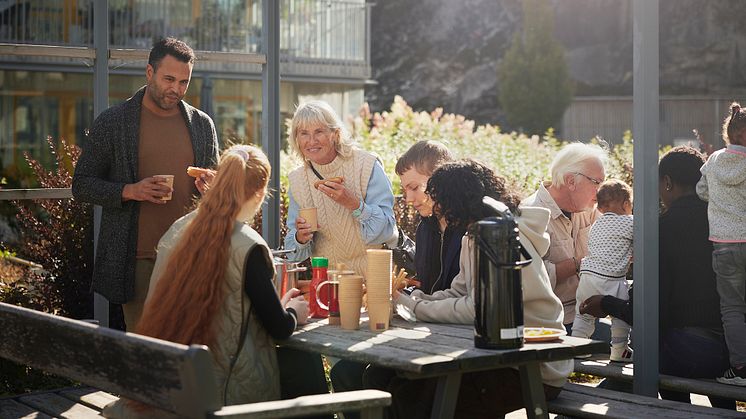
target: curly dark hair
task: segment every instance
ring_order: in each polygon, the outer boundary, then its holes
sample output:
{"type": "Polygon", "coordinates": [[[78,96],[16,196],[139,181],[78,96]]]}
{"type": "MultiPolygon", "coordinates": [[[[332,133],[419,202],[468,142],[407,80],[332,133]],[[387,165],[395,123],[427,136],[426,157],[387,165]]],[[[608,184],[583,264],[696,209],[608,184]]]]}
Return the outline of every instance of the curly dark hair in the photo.
{"type": "Polygon", "coordinates": [[[695,187],[701,176],[700,170],[705,160],[704,155],[694,148],[687,146],[679,146],[671,149],[662,157],[659,163],[659,178],[661,179],[667,174],[674,183],[682,186],[691,188],[695,187]]]}
{"type": "Polygon", "coordinates": [[[483,196],[489,196],[506,204],[513,214],[517,215],[520,197],[516,191],[508,185],[506,179],[496,174],[493,170],[481,163],[472,159],[465,159],[447,163],[436,169],[428,182],[426,192],[434,202],[434,213],[444,217],[449,226],[466,227],[473,222],[495,214],[482,204],[483,196]]]}

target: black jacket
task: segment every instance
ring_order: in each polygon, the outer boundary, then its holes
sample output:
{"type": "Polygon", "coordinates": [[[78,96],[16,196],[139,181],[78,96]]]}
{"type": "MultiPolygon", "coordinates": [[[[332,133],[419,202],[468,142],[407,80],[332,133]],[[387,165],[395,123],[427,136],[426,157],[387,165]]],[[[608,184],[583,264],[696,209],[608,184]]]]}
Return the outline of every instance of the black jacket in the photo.
{"type": "MultiPolygon", "coordinates": [[[[709,228],[707,214],[707,204],[694,195],[680,198],[672,203],[669,209],[659,219],[659,309],[660,331],[664,332],[670,328],[695,327],[722,330],[718,295],[716,290],[715,275],[712,268],[712,245],[709,239],[709,228]]],[[[632,293],[630,289],[630,300],[626,301],[610,296],[603,297],[601,304],[606,313],[619,318],[632,325],[632,293]]]]}
{"type": "MultiPolygon", "coordinates": [[[[138,150],[141,107],[145,88],[141,88],[133,97],[123,103],[110,107],[99,115],[94,122],[88,138],[82,145],[82,153],[76,165],[73,179],[72,192],[75,199],[103,207],[99,237],[94,267],[92,288],[113,303],[126,303],[134,297],[134,287],[136,252],[138,233],[139,201],[122,202],[122,191],[125,185],[138,182],[138,150]]],[[[208,115],[181,100],[179,106],[190,134],[195,160],[194,165],[201,167],[213,167],[218,161],[218,142],[214,123],[208,115]]]]}
{"type": "Polygon", "coordinates": [[[420,289],[424,292],[430,294],[436,291],[450,288],[453,279],[460,270],[460,263],[461,239],[465,233],[465,229],[448,227],[442,235],[436,217],[432,216],[422,219],[416,230],[416,254],[415,261],[417,278],[421,283],[420,289]]]}
{"type": "Polygon", "coordinates": [[[677,327],[701,327],[722,330],[722,325],[714,272],[712,268],[712,244],[709,240],[709,228],[706,203],[694,195],[680,198],[672,203],[666,212],[660,217],[659,226],[660,237],[659,242],[659,296],[660,330],[677,327]]]}

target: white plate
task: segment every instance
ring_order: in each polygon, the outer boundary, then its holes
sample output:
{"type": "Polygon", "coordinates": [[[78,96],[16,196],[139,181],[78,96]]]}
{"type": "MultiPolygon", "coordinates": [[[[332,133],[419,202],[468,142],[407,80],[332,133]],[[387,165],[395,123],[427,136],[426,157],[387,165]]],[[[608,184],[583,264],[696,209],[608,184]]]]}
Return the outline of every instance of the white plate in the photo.
{"type": "Polygon", "coordinates": [[[561,337],[567,335],[566,330],[561,329],[538,327],[524,327],[524,338],[526,342],[538,342],[555,340],[561,337]]]}

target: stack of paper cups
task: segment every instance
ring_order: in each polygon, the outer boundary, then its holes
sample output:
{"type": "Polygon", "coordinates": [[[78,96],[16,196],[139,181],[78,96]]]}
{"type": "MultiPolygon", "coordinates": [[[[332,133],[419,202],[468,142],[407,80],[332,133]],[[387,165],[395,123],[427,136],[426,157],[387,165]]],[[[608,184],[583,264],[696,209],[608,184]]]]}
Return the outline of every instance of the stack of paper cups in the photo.
{"type": "Polygon", "coordinates": [[[380,331],[388,329],[391,312],[391,283],[392,261],[392,254],[391,250],[383,249],[369,249],[367,252],[367,267],[365,280],[367,296],[367,304],[371,331],[380,331]]]}
{"type": "Polygon", "coordinates": [[[338,296],[340,320],[341,328],[348,330],[357,330],[359,326],[361,306],[362,304],[362,291],[363,277],[359,275],[343,275],[339,277],[339,291],[338,296]]]}

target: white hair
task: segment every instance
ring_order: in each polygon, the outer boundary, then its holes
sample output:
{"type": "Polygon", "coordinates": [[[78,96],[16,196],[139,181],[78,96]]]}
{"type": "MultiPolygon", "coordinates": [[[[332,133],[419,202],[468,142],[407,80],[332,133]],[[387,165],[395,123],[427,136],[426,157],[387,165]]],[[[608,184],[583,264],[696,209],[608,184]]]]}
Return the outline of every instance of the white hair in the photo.
{"type": "Polygon", "coordinates": [[[354,141],[349,132],[338,115],[334,110],[327,102],[319,100],[313,100],[299,105],[296,110],[292,119],[289,142],[292,150],[301,160],[306,160],[299,147],[297,140],[298,130],[318,124],[325,126],[334,131],[338,132],[337,140],[333,143],[338,154],[344,157],[350,156],[354,141]]]}
{"type": "Polygon", "coordinates": [[[552,186],[558,187],[564,185],[566,175],[570,173],[574,174],[586,170],[588,162],[596,162],[604,168],[608,159],[608,154],[606,150],[599,145],[576,142],[566,145],[557,153],[552,162],[550,167],[550,171],[552,182],[552,186]]]}

